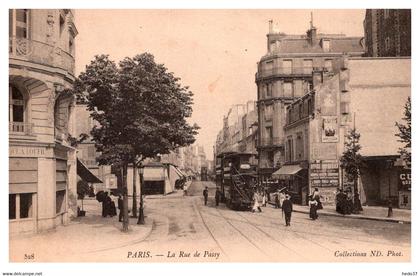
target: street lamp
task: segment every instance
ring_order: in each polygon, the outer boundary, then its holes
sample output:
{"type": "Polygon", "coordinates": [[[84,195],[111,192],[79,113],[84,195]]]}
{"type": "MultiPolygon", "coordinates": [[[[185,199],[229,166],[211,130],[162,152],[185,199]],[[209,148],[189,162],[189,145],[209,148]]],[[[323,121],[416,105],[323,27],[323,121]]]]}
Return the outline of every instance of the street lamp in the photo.
{"type": "MultiPolygon", "coordinates": [[[[388,213],[387,217],[392,217],[393,215],[392,203],[391,194],[391,177],[389,174],[388,179],[389,188],[388,201],[388,213]]],[[[390,173],[394,165],[394,160],[390,159],[386,161],[386,166],[390,173]]]]}
{"type": "Polygon", "coordinates": [[[139,210],[139,214],[137,224],[141,225],[145,224],[143,208],[143,193],[142,195],[143,179],[144,167],[140,167],[139,171],[140,181],[140,189],[139,193],[140,197],[139,210]]]}

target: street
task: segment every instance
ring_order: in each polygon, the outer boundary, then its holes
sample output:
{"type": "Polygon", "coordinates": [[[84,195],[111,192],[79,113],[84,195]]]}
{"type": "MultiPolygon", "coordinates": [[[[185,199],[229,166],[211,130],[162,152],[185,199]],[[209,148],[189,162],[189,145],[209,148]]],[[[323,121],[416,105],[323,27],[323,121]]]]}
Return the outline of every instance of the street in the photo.
{"type": "MultiPolygon", "coordinates": [[[[87,261],[104,262],[108,261],[127,262],[267,262],[368,262],[377,261],[396,262],[409,261],[411,256],[410,249],[410,237],[411,225],[385,222],[322,216],[316,221],[310,220],[306,214],[293,212],[291,227],[285,227],[281,211],[270,206],[264,207],[262,213],[241,212],[227,209],[223,203],[216,207],[214,200],[215,183],[195,181],[190,186],[188,196],[183,196],[181,191],[165,196],[156,196],[146,197],[145,204],[146,226],[137,227],[135,218],[130,220],[131,234],[144,233],[140,238],[124,241],[130,237],[116,229],[121,225],[114,221],[112,230],[94,225],[94,230],[83,230],[83,219],[71,231],[69,227],[58,228],[56,234],[42,234],[49,244],[54,244],[54,235],[61,237],[69,228],[67,235],[80,230],[81,248],[71,248],[58,238],[62,245],[48,254],[34,248],[44,242],[21,239],[17,241],[26,244],[26,252],[32,243],[37,256],[37,261],[87,261]],[[205,186],[209,187],[209,205],[204,206],[202,191],[205,186]],[[100,243],[101,238],[114,241],[115,245],[105,246],[106,242],[100,243]],[[97,246],[98,241],[102,246],[97,246]]],[[[20,253],[15,250],[11,260],[20,261],[20,253]]],[[[100,218],[99,213],[96,222],[106,220],[116,220],[116,218],[100,218]]],[[[17,249],[18,242],[11,239],[17,249]]]]}

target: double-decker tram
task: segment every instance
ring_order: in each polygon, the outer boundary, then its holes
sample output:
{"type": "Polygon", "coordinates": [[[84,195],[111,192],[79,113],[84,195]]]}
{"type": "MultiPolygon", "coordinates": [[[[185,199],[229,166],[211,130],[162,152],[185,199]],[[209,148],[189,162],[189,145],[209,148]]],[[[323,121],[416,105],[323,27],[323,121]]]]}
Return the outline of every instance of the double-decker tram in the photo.
{"type": "Polygon", "coordinates": [[[253,195],[257,182],[257,177],[256,168],[250,165],[250,160],[254,155],[250,153],[234,152],[226,152],[218,155],[216,163],[221,165],[216,167],[216,184],[219,188],[222,194],[222,202],[225,202],[229,208],[237,210],[246,210],[251,208],[253,195]]]}

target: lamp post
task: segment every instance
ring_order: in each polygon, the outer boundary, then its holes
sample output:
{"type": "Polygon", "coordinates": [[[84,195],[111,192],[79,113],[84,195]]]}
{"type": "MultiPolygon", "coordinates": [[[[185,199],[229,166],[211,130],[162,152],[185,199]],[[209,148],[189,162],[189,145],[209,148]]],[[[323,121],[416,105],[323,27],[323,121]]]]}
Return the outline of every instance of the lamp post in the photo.
{"type": "Polygon", "coordinates": [[[141,225],[145,224],[143,208],[143,196],[142,192],[143,184],[143,179],[144,167],[140,167],[139,171],[140,175],[140,189],[139,194],[140,196],[139,211],[138,219],[137,224],[141,225]]]}
{"type": "Polygon", "coordinates": [[[389,191],[388,196],[388,212],[387,217],[392,217],[393,215],[392,203],[391,192],[391,172],[394,165],[394,160],[390,160],[392,159],[388,160],[387,161],[387,166],[386,166],[389,171],[388,180],[389,191]]]}

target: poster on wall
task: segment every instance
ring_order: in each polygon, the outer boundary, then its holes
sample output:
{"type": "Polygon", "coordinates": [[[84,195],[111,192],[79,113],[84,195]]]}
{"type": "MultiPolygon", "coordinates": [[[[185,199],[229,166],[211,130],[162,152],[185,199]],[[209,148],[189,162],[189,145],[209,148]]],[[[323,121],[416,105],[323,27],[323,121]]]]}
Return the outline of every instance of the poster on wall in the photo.
{"type": "Polygon", "coordinates": [[[322,136],[321,138],[323,143],[327,142],[338,142],[338,129],[337,116],[323,116],[322,119],[322,136]]]}

